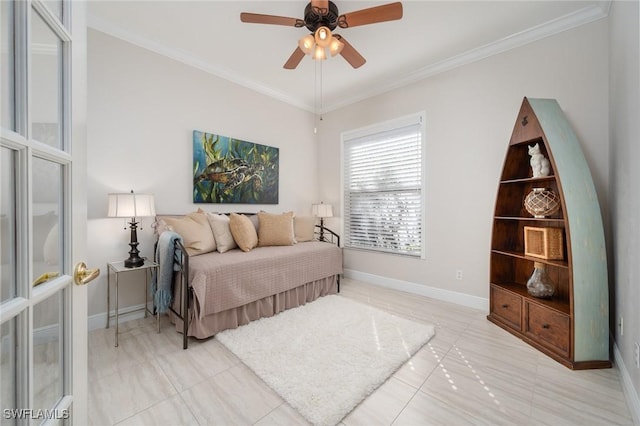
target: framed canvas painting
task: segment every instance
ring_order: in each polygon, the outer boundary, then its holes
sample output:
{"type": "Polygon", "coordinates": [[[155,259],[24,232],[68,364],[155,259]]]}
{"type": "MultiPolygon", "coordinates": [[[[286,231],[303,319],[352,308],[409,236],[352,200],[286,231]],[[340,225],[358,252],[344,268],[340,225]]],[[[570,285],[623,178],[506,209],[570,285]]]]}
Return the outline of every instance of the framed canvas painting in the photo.
{"type": "Polygon", "coordinates": [[[267,146],[215,134],[193,130],[193,203],[231,203],[254,204],[278,204],[279,166],[279,148],[267,146]]]}

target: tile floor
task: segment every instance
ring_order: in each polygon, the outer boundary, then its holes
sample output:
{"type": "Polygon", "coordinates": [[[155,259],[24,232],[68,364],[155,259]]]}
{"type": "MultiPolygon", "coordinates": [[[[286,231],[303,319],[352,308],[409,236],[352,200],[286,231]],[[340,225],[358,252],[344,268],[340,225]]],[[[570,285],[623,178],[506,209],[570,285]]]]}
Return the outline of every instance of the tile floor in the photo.
{"type": "MultiPolygon", "coordinates": [[[[342,295],[415,320],[436,325],[436,336],[379,388],[343,419],[341,426],[362,425],[633,425],[623,393],[617,368],[572,372],[486,320],[485,312],[351,280],[345,279],[342,286],[342,295]]],[[[181,337],[163,317],[163,333],[155,333],[153,318],[148,318],[121,323],[118,349],[114,347],[113,329],[91,331],[89,338],[89,420],[92,425],[303,425],[307,422],[214,338],[200,341],[191,338],[189,350],[182,350],[181,337]]]]}

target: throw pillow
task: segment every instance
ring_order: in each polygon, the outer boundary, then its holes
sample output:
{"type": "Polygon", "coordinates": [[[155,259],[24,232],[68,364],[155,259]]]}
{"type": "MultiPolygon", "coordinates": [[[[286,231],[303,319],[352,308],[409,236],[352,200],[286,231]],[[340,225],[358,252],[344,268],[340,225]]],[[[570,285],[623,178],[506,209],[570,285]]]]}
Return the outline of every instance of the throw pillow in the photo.
{"type": "Polygon", "coordinates": [[[229,223],[230,230],[234,240],[237,244],[239,248],[245,252],[249,252],[258,245],[258,236],[255,228],[249,217],[231,212],[229,223]]]}
{"type": "Polygon", "coordinates": [[[259,212],[258,246],[278,246],[291,245],[295,244],[293,222],[293,212],[289,212],[277,215],[264,212],[259,212]]]}
{"type": "Polygon", "coordinates": [[[152,225],[156,236],[157,237],[167,230],[171,230],[169,226],[164,218],[157,217],[152,225]]]}
{"type": "Polygon", "coordinates": [[[259,228],[259,219],[257,214],[252,214],[248,216],[248,217],[254,226],[256,233],[258,232],[259,228]]]}
{"type": "Polygon", "coordinates": [[[198,255],[214,251],[216,248],[216,242],[205,214],[196,212],[192,212],[185,216],[180,218],[175,218],[165,217],[164,220],[171,229],[182,237],[185,248],[189,255],[198,255]]]}
{"type": "Polygon", "coordinates": [[[313,216],[294,216],[294,224],[295,238],[297,242],[313,241],[314,237],[314,233],[316,218],[313,216]]]}
{"type": "Polygon", "coordinates": [[[223,214],[219,214],[207,213],[207,217],[210,227],[213,232],[216,242],[218,252],[223,253],[237,247],[237,246],[230,229],[230,218],[223,214]]]}

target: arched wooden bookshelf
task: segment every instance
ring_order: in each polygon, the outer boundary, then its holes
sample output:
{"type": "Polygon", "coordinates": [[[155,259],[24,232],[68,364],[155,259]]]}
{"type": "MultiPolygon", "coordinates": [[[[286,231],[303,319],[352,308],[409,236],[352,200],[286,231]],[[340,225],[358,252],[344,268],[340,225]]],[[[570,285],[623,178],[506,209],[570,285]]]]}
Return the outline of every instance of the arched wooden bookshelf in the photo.
{"type": "Polygon", "coordinates": [[[490,312],[487,319],[510,332],[562,364],[572,369],[607,368],[611,366],[609,351],[609,319],[608,278],[603,226],[596,192],[589,169],[577,139],[557,102],[551,99],[524,99],[508,147],[497,193],[493,223],[490,259],[490,312]],[[560,229],[563,239],[561,259],[545,259],[525,253],[524,227],[541,228],[560,229]],[[523,201],[532,188],[549,188],[560,197],[559,211],[543,218],[534,218],[524,207],[523,201]],[[540,262],[546,269],[557,289],[551,299],[536,298],[528,293],[526,284],[534,269],[534,262],[540,262]],[[541,153],[550,161],[550,173],[543,177],[533,177],[530,164],[529,145],[540,145],[541,153]]]}

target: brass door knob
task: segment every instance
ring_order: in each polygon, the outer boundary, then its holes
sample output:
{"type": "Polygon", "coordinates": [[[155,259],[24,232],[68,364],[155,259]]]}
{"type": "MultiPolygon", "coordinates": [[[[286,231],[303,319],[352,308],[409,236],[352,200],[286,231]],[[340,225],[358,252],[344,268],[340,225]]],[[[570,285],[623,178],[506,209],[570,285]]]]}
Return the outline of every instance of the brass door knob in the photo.
{"type": "Polygon", "coordinates": [[[100,269],[97,268],[93,269],[87,269],[85,262],[79,262],[74,269],[74,281],[76,285],[86,285],[97,277],[98,277],[100,273],[100,269]]]}

